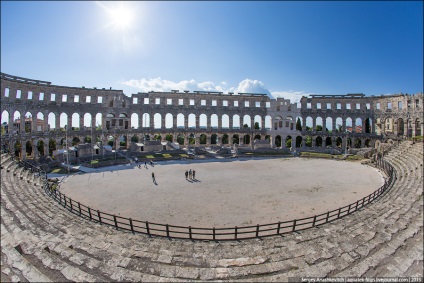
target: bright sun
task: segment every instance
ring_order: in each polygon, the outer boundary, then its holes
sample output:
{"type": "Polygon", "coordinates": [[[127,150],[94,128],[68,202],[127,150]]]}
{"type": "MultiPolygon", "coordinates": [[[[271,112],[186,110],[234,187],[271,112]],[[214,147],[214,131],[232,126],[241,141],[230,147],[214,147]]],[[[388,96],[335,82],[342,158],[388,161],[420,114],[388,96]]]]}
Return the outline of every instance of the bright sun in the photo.
{"type": "Polygon", "coordinates": [[[125,29],[129,28],[132,24],[134,19],[133,14],[133,12],[128,5],[128,3],[123,2],[113,3],[112,6],[110,5],[107,6],[100,2],[97,2],[104,10],[109,16],[111,21],[109,25],[116,29],[124,30],[125,29]]]}

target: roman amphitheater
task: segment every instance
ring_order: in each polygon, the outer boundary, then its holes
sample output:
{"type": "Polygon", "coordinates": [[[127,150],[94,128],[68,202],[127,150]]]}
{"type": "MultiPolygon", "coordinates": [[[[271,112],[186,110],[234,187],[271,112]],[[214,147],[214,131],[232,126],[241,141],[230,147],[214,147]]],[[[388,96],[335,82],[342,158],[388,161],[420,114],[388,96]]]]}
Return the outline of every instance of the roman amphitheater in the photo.
{"type": "Polygon", "coordinates": [[[182,90],[125,95],[121,90],[58,86],[45,81],[24,78],[1,73],[2,152],[1,157],[1,282],[136,281],[156,282],[219,281],[270,282],[299,281],[305,277],[352,280],[358,277],[405,280],[423,282],[423,93],[370,96],[362,94],[330,95],[310,95],[295,103],[283,98],[271,98],[264,94],[211,92],[182,90]],[[85,174],[70,174],[59,184],[45,173],[53,164],[87,170],[85,174]],[[196,167],[196,177],[186,180],[183,172],[196,167]],[[108,163],[111,167],[95,168],[95,161],[108,163]],[[154,169],[157,181],[153,183],[149,173],[154,169]],[[163,201],[173,202],[176,206],[164,207],[163,201]],[[348,161],[350,157],[359,157],[362,161],[348,161]],[[139,169],[136,165],[136,158],[142,161],[139,169]],[[154,165],[143,164],[154,159],[154,165]]]}

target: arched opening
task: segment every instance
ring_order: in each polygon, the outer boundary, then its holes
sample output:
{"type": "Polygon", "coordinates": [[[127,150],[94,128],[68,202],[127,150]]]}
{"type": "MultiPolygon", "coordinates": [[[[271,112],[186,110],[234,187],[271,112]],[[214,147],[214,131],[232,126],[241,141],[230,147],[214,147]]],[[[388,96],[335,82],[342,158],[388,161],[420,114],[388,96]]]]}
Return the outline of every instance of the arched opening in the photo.
{"type": "Polygon", "coordinates": [[[75,131],[80,130],[80,115],[77,113],[73,113],[72,116],[72,130],[75,131]]]}
{"type": "Polygon", "coordinates": [[[336,143],[336,147],[341,148],[342,146],[342,138],[341,137],[337,137],[335,141],[336,143]]]}
{"type": "Polygon", "coordinates": [[[247,134],[243,136],[243,144],[250,144],[251,139],[250,135],[247,134]]]}
{"type": "Polygon", "coordinates": [[[52,130],[56,129],[56,114],[52,112],[51,111],[48,115],[48,125],[50,130],[52,130]]]}
{"type": "Polygon", "coordinates": [[[189,114],[188,119],[188,127],[191,129],[195,129],[196,127],[196,115],[192,113],[193,114],[189,114]]]}
{"type": "Polygon", "coordinates": [[[254,129],[261,129],[262,127],[262,117],[258,115],[255,115],[254,118],[254,129]]]}
{"type": "Polygon", "coordinates": [[[331,137],[327,137],[325,142],[326,142],[325,146],[328,147],[332,147],[332,138],[331,137]]]}
{"type": "Polygon", "coordinates": [[[261,140],[261,135],[257,134],[256,134],[254,138],[254,140],[261,140]]]}
{"type": "Polygon", "coordinates": [[[103,115],[101,113],[97,113],[95,117],[95,129],[98,130],[102,130],[103,125],[104,127],[102,120],[103,115]]]}
{"type": "Polygon", "coordinates": [[[222,119],[221,124],[222,122],[222,128],[225,129],[229,129],[229,116],[227,114],[223,114],[225,115],[222,115],[222,119]]]}
{"type": "MultiPolygon", "coordinates": [[[[323,119],[321,117],[317,117],[316,120],[316,131],[318,131],[322,132],[323,130],[323,119]]],[[[322,140],[321,141],[322,143],[322,140]]]]}
{"type": "Polygon", "coordinates": [[[57,147],[56,142],[54,139],[50,139],[48,145],[49,152],[49,156],[53,156],[53,151],[56,150],[57,147]]]}
{"type": "Polygon", "coordinates": [[[185,118],[184,114],[180,113],[177,116],[177,128],[182,129],[185,127],[185,118]]]}
{"type": "Polygon", "coordinates": [[[344,131],[343,126],[343,121],[341,117],[337,117],[335,123],[336,123],[336,127],[335,131],[338,132],[342,132],[344,131]]]}
{"type": "Polygon", "coordinates": [[[346,121],[346,130],[344,131],[349,132],[353,132],[352,125],[352,120],[351,118],[347,118],[346,121]]]}
{"type": "Polygon", "coordinates": [[[239,144],[239,135],[238,134],[234,134],[232,140],[233,138],[233,144],[239,144]]]}
{"type": "Polygon", "coordinates": [[[211,126],[213,129],[217,129],[218,127],[218,115],[214,114],[212,114],[210,120],[211,118],[211,126]]]}
{"type": "Polygon", "coordinates": [[[301,117],[297,116],[299,117],[296,117],[296,130],[298,131],[302,131],[302,126],[303,126],[301,117]]]}
{"type": "Polygon", "coordinates": [[[45,154],[44,150],[45,144],[43,140],[39,140],[37,143],[37,149],[39,156],[44,156],[45,154]]]}
{"type": "Polygon", "coordinates": [[[142,127],[146,129],[149,128],[150,128],[150,114],[146,113],[143,113],[142,118],[142,127]]]}
{"type": "Polygon", "coordinates": [[[308,147],[312,147],[312,137],[310,136],[306,136],[305,139],[305,146],[308,147]]]}
{"type": "Polygon", "coordinates": [[[162,115],[159,113],[155,113],[154,116],[154,129],[161,129],[162,127],[162,115]]]}
{"type": "Polygon", "coordinates": [[[333,126],[333,119],[331,117],[327,117],[325,121],[326,132],[327,130],[330,133],[332,133],[333,129],[334,131],[333,126]]]}
{"type": "Polygon", "coordinates": [[[362,133],[363,129],[362,128],[362,120],[361,118],[357,118],[355,121],[355,128],[354,132],[357,133],[362,133]]]}
{"type": "Polygon", "coordinates": [[[356,138],[355,141],[355,148],[361,148],[362,147],[362,143],[360,139],[358,138],[356,138]]]}
{"type": "Polygon", "coordinates": [[[415,136],[420,136],[422,135],[421,130],[420,124],[420,120],[417,118],[415,121],[415,136]]]}
{"type": "Polygon", "coordinates": [[[45,131],[48,129],[44,129],[44,114],[40,112],[38,112],[36,116],[36,131],[39,132],[45,131]]]}
{"type": "Polygon", "coordinates": [[[68,123],[68,115],[65,113],[61,113],[59,117],[59,125],[61,130],[64,130],[68,123]]]}
{"type": "Polygon", "coordinates": [[[131,116],[131,128],[134,129],[138,129],[139,127],[139,115],[136,113],[132,113],[131,116]]]}
{"type": "Polygon", "coordinates": [[[365,133],[371,133],[371,130],[372,122],[370,118],[366,118],[365,121],[365,133]]]}
{"type": "Polygon", "coordinates": [[[130,142],[138,143],[139,141],[139,137],[137,135],[133,135],[130,140],[132,141],[130,142]]]}
{"type": "Polygon", "coordinates": [[[233,115],[233,127],[231,128],[236,129],[240,129],[240,116],[236,114],[237,115],[233,115]]]}
{"type": "Polygon", "coordinates": [[[1,119],[1,134],[3,135],[9,132],[9,122],[10,124],[9,117],[9,112],[5,110],[2,112],[1,119]]]}
{"type": "Polygon", "coordinates": [[[312,131],[313,124],[313,120],[311,116],[310,118],[309,115],[306,119],[306,131],[312,131]]]}
{"type": "Polygon", "coordinates": [[[26,112],[25,115],[24,124],[24,128],[25,132],[27,132],[28,133],[32,131],[32,121],[33,123],[32,114],[30,112],[26,112]]]}
{"type": "Polygon", "coordinates": [[[265,118],[265,129],[270,130],[271,128],[272,123],[272,119],[271,116],[267,115],[265,118]]]}
{"type": "Polygon", "coordinates": [[[79,137],[73,137],[72,142],[72,146],[76,146],[77,145],[81,142],[80,141],[79,137]]]}
{"type": "Polygon", "coordinates": [[[364,143],[364,146],[367,148],[371,147],[371,140],[370,139],[366,139],[364,143]]]}
{"type": "Polygon", "coordinates": [[[196,143],[196,139],[195,134],[191,133],[188,138],[188,141],[190,145],[195,145],[196,143]]]}
{"type": "Polygon", "coordinates": [[[83,119],[83,124],[84,122],[83,126],[90,129],[95,125],[92,125],[92,115],[89,113],[85,113],[83,119]]]}
{"type": "Polygon", "coordinates": [[[185,141],[184,135],[180,134],[177,136],[177,143],[180,145],[184,145],[184,141],[185,141]]]}
{"type": "Polygon", "coordinates": [[[243,128],[252,128],[251,122],[251,118],[250,115],[244,115],[243,118],[243,128]]]}
{"type": "Polygon", "coordinates": [[[212,134],[211,137],[211,144],[215,144],[216,145],[218,141],[218,137],[217,134],[212,134]]]}
{"type": "Polygon", "coordinates": [[[315,142],[315,146],[318,147],[322,147],[322,138],[323,137],[320,136],[316,137],[315,142]]]}
{"type": "Polygon", "coordinates": [[[302,142],[303,138],[301,136],[297,136],[296,139],[296,148],[300,148],[302,146],[302,142]]]}
{"type": "Polygon", "coordinates": [[[165,138],[165,140],[172,143],[173,141],[173,135],[171,134],[167,134],[165,138]]]}
{"type": "Polygon", "coordinates": [[[31,141],[27,141],[26,144],[26,153],[27,157],[31,157],[32,156],[33,148],[32,143],[31,141]]]}
{"type": "Polygon", "coordinates": [[[229,135],[228,134],[224,134],[222,137],[222,144],[226,145],[229,144],[229,135]]]}
{"type": "Polygon", "coordinates": [[[404,120],[401,118],[398,119],[397,127],[398,135],[404,135],[404,120]]]}
{"type": "Polygon", "coordinates": [[[275,145],[277,148],[281,148],[282,144],[282,139],[280,135],[277,135],[275,138],[275,145]]]}
{"type": "Polygon", "coordinates": [[[167,113],[165,116],[165,127],[166,129],[170,129],[173,128],[173,115],[171,113],[167,113]]]}
{"type": "Polygon", "coordinates": [[[292,146],[292,138],[290,135],[286,137],[285,142],[285,147],[287,148],[291,148],[292,146]]]}
{"type": "Polygon", "coordinates": [[[201,134],[199,138],[200,142],[199,140],[200,144],[207,144],[207,139],[206,134],[201,134]]]}
{"type": "Polygon", "coordinates": [[[91,137],[89,136],[85,136],[83,142],[84,143],[91,143],[91,137]]]}
{"type": "Polygon", "coordinates": [[[22,148],[22,146],[20,142],[21,141],[16,141],[14,147],[15,152],[15,156],[20,157],[22,148]]]}
{"type": "Polygon", "coordinates": [[[202,129],[206,129],[207,127],[207,118],[206,114],[201,114],[199,117],[199,128],[202,129]]]}

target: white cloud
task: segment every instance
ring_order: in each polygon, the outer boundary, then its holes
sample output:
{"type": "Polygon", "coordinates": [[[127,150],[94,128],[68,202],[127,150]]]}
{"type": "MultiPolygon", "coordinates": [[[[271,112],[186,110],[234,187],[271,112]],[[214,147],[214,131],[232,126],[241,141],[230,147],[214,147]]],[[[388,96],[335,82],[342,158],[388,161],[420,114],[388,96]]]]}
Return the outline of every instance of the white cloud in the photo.
{"type": "Polygon", "coordinates": [[[184,80],[177,82],[166,80],[159,77],[148,79],[144,78],[140,79],[132,79],[121,83],[124,85],[133,88],[141,92],[147,92],[152,91],[165,92],[173,90],[178,90],[182,91],[186,90],[193,91],[217,91],[225,93],[232,92],[236,94],[241,93],[259,93],[266,94],[272,98],[282,97],[286,99],[290,99],[291,103],[299,102],[302,96],[307,96],[313,93],[306,93],[303,91],[295,91],[291,90],[287,91],[269,91],[265,86],[263,82],[258,80],[246,79],[240,82],[237,87],[231,87],[224,81],[217,84],[211,81],[197,82],[193,79],[189,80],[184,80]]]}
{"type": "Polygon", "coordinates": [[[306,93],[302,91],[296,91],[290,90],[288,91],[275,91],[271,92],[272,94],[275,98],[280,97],[286,99],[290,99],[291,103],[301,102],[300,101],[300,100],[302,97],[303,96],[308,96],[314,93],[306,93]]]}

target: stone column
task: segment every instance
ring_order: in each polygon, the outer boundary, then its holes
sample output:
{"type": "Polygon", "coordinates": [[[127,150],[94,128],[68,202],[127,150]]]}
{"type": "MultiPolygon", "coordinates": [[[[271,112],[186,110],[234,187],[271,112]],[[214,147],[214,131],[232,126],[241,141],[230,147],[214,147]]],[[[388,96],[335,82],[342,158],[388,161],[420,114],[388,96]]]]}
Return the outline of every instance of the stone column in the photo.
{"type": "Polygon", "coordinates": [[[32,117],[31,128],[31,132],[35,132],[33,133],[37,132],[37,124],[38,118],[37,120],[37,115],[33,116],[32,117]]]}
{"type": "Polygon", "coordinates": [[[302,131],[306,131],[306,118],[304,117],[302,117],[302,131]]]}
{"type": "Polygon", "coordinates": [[[195,138],[195,146],[200,146],[200,137],[198,134],[195,138]]]}
{"type": "Polygon", "coordinates": [[[315,117],[312,119],[313,123],[312,128],[312,132],[316,132],[316,121],[317,117],[315,117]]]}
{"type": "Polygon", "coordinates": [[[69,115],[67,117],[67,126],[70,132],[71,129],[72,131],[72,117],[73,116],[69,115]]]}
{"type": "Polygon", "coordinates": [[[26,160],[26,141],[22,141],[21,139],[20,143],[21,141],[21,160],[26,160]]]}
{"type": "Polygon", "coordinates": [[[21,113],[20,122],[21,120],[20,125],[20,127],[19,132],[21,133],[25,133],[25,115],[22,115],[21,113]]]}
{"type": "Polygon", "coordinates": [[[211,135],[207,135],[206,141],[206,145],[209,146],[211,145],[211,135]]]}
{"type": "Polygon", "coordinates": [[[154,129],[154,116],[153,116],[149,114],[148,114],[150,118],[150,125],[149,126],[150,130],[154,129]]]}
{"type": "Polygon", "coordinates": [[[96,130],[96,119],[95,115],[92,115],[91,120],[91,128],[94,130],[96,130]]]}
{"type": "Polygon", "coordinates": [[[84,128],[84,116],[80,114],[79,117],[79,126],[80,130],[83,130],[84,128]]]}
{"type": "Polygon", "coordinates": [[[233,119],[231,116],[229,119],[229,127],[232,131],[233,127],[233,119]]]}
{"type": "Polygon", "coordinates": [[[177,129],[177,115],[173,115],[173,120],[172,129],[175,129],[173,130],[177,129]]]}
{"type": "Polygon", "coordinates": [[[336,120],[335,118],[331,117],[332,119],[332,129],[333,133],[336,132],[337,129],[336,120]]]}
{"type": "Polygon", "coordinates": [[[196,129],[199,129],[200,125],[200,116],[195,116],[195,125],[196,129]]]}

